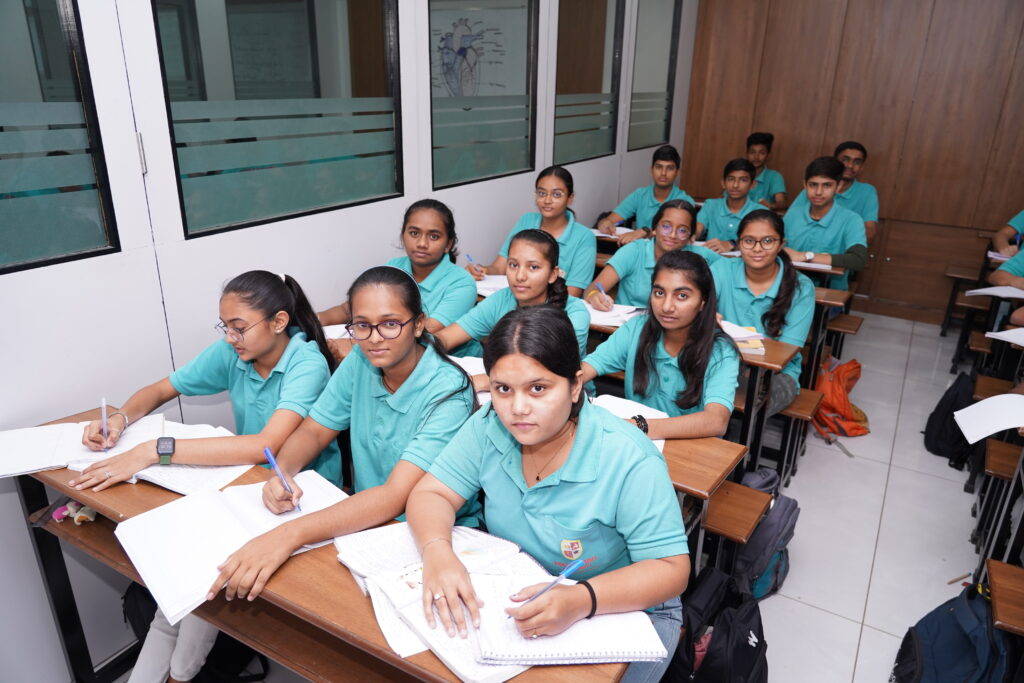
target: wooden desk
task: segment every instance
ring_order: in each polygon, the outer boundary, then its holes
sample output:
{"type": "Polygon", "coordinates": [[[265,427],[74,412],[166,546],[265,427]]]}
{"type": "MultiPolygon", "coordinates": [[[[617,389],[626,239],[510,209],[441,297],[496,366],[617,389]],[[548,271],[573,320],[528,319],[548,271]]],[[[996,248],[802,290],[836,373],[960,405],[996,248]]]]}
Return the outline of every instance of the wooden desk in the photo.
{"type": "MultiPolygon", "coordinates": [[[[329,545],[290,558],[270,580],[260,598],[251,603],[244,600],[226,601],[221,597],[198,608],[196,614],[301,675],[315,681],[364,680],[406,680],[457,681],[456,677],[429,651],[403,659],[389,649],[379,629],[369,598],[362,594],[348,570],[337,561],[334,547],[329,545]]],[[[116,520],[124,520],[177,498],[177,494],[144,482],[116,485],[101,493],[71,490],[66,483],[79,474],[62,468],[19,478],[19,490],[26,513],[37,518],[48,503],[43,483],[93,508],[106,518],[77,528],[71,523],[46,522],[33,530],[49,594],[70,659],[76,648],[79,659],[73,665],[77,681],[110,681],[121,674],[99,677],[93,672],[57,537],[65,540],[135,581],[139,578],[113,533],[116,520]]],[[[616,680],[626,668],[625,664],[533,667],[515,680],[588,681],[616,680]]],[[[270,477],[269,471],[254,466],[234,483],[256,483],[270,477]]],[[[95,410],[66,419],[77,421],[93,418],[95,410]]]]}
{"type": "Polygon", "coordinates": [[[803,262],[796,261],[792,261],[793,267],[807,275],[813,275],[815,274],[823,276],[843,276],[846,272],[846,268],[835,266],[830,266],[826,269],[810,266],[803,262]]]}
{"type": "Polygon", "coordinates": [[[1019,636],[1024,636],[1024,568],[1019,567],[995,560],[989,558],[987,565],[990,586],[993,623],[996,627],[1019,636]]]}
{"type": "Polygon", "coordinates": [[[764,427],[767,417],[767,405],[772,375],[781,371],[801,349],[793,345],[766,338],[762,340],[765,348],[765,354],[751,354],[741,353],[741,362],[749,369],[741,424],[740,440],[748,447],[750,456],[745,470],[751,471],[758,468],[764,427]]]}

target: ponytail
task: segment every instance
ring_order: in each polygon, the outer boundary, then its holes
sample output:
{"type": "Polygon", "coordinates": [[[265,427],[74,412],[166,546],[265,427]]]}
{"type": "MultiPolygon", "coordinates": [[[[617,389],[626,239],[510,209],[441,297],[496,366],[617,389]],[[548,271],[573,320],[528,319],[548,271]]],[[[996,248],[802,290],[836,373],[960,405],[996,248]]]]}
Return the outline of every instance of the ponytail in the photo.
{"type": "Polygon", "coordinates": [[[782,263],[782,278],[778,292],[772,305],[762,316],[762,323],[768,336],[774,338],[780,336],[783,327],[798,285],[797,273],[787,252],[783,249],[779,253],[779,257],[782,263]]]}
{"type": "Polygon", "coordinates": [[[292,295],[294,303],[291,316],[292,324],[296,325],[306,336],[307,340],[315,341],[319,349],[324,356],[332,373],[336,369],[337,361],[328,346],[325,333],[316,313],[298,282],[291,275],[284,274],[284,282],[292,295]]]}
{"type": "MultiPolygon", "coordinates": [[[[559,271],[559,246],[556,239],[548,233],[539,229],[526,229],[515,234],[510,242],[510,250],[512,242],[525,241],[537,247],[545,257],[549,264],[555,271],[559,271]]],[[[558,275],[553,283],[548,283],[546,304],[551,305],[564,310],[568,300],[568,288],[564,277],[558,275]]]]}

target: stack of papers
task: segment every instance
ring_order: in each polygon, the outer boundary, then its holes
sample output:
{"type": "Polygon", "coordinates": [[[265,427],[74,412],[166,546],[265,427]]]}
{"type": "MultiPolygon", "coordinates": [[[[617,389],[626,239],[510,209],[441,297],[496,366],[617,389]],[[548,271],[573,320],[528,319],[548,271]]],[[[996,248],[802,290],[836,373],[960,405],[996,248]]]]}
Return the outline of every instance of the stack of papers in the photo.
{"type": "Polygon", "coordinates": [[[632,318],[643,314],[646,310],[646,308],[614,304],[611,311],[602,311],[595,309],[589,302],[583,301],[591,317],[591,324],[609,327],[620,327],[632,318]]]}
{"type": "MultiPolygon", "coordinates": [[[[660,419],[669,417],[668,414],[640,403],[608,394],[602,394],[593,399],[592,403],[607,410],[617,417],[627,420],[636,415],[640,415],[648,419],[660,419]]],[[[664,449],[665,440],[651,440],[661,453],[664,449]]]]}
{"type": "Polygon", "coordinates": [[[723,319],[720,323],[722,330],[735,341],[750,340],[759,340],[764,338],[763,334],[756,331],[755,327],[743,327],[730,322],[723,319]]]}
{"type": "Polygon", "coordinates": [[[966,408],[954,412],[954,417],[966,440],[972,444],[997,432],[1024,426],[1024,394],[1003,394],[980,401],[966,408]]]}
{"type": "Polygon", "coordinates": [[[350,339],[351,336],[346,327],[346,325],[332,325],[323,327],[326,339],[350,339]]]}
{"type": "Polygon", "coordinates": [[[1008,261],[1011,257],[1007,256],[995,251],[988,251],[987,256],[990,260],[998,262],[1004,262],[1008,261]]]}
{"type": "Polygon", "coordinates": [[[630,228],[621,226],[616,226],[615,231],[615,237],[601,232],[595,228],[589,229],[600,239],[607,239],[611,240],[617,237],[628,233],[632,231],[630,228]]]}
{"type": "Polygon", "coordinates": [[[968,290],[965,296],[989,296],[1007,299],[1024,299],[1024,290],[1010,286],[994,286],[990,287],[968,290]]]}
{"type": "Polygon", "coordinates": [[[798,269],[809,270],[828,271],[832,270],[832,266],[828,264],[809,262],[792,261],[793,266],[798,269]]]}
{"type": "Polygon", "coordinates": [[[1007,330],[997,332],[987,332],[985,337],[989,337],[1004,341],[1021,346],[1024,346],[1024,327],[1007,330]]]}
{"type": "Polygon", "coordinates": [[[508,280],[507,276],[501,275],[486,275],[484,279],[476,282],[478,296],[487,297],[496,292],[508,287],[508,280]]]}

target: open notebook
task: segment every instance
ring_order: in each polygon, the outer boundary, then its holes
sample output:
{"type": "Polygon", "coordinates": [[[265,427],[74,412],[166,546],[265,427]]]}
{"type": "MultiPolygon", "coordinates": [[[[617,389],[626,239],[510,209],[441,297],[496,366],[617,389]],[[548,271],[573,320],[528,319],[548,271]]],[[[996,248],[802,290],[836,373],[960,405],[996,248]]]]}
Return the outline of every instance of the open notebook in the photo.
{"type": "Polygon", "coordinates": [[[613,304],[612,311],[601,311],[591,306],[589,302],[583,301],[590,315],[592,325],[600,325],[610,327],[620,327],[632,318],[643,314],[646,310],[646,308],[616,304],[613,304]]]}
{"type": "MultiPolygon", "coordinates": [[[[648,419],[659,419],[669,417],[667,413],[632,400],[621,398],[608,394],[602,394],[593,399],[592,403],[607,410],[616,416],[626,420],[638,414],[648,419]]],[[[660,451],[664,451],[665,440],[661,439],[651,441],[660,451]]]]}
{"type": "Polygon", "coordinates": [[[477,292],[479,296],[486,297],[508,287],[508,280],[506,275],[485,275],[484,279],[476,282],[477,292]]]}
{"type": "MultiPolygon", "coordinates": [[[[328,507],[346,498],[346,494],[312,469],[298,474],[294,479],[303,490],[301,501],[302,511],[295,510],[279,515],[272,514],[262,503],[262,483],[231,487],[222,491],[200,491],[158,507],[118,524],[115,534],[170,623],[175,624],[204,601],[208,590],[219,574],[217,567],[246,542],[290,520],[328,507]]],[[[316,546],[307,546],[295,552],[301,552],[316,546]]]]}

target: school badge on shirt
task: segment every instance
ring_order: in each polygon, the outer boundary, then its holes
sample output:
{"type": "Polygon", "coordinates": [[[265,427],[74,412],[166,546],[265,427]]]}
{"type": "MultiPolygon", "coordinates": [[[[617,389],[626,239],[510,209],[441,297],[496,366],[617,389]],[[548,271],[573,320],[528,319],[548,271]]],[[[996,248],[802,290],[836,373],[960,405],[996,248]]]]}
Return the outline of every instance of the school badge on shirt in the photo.
{"type": "Polygon", "coordinates": [[[580,540],[562,540],[560,544],[562,555],[569,560],[577,560],[582,554],[582,544],[580,540]]]}

